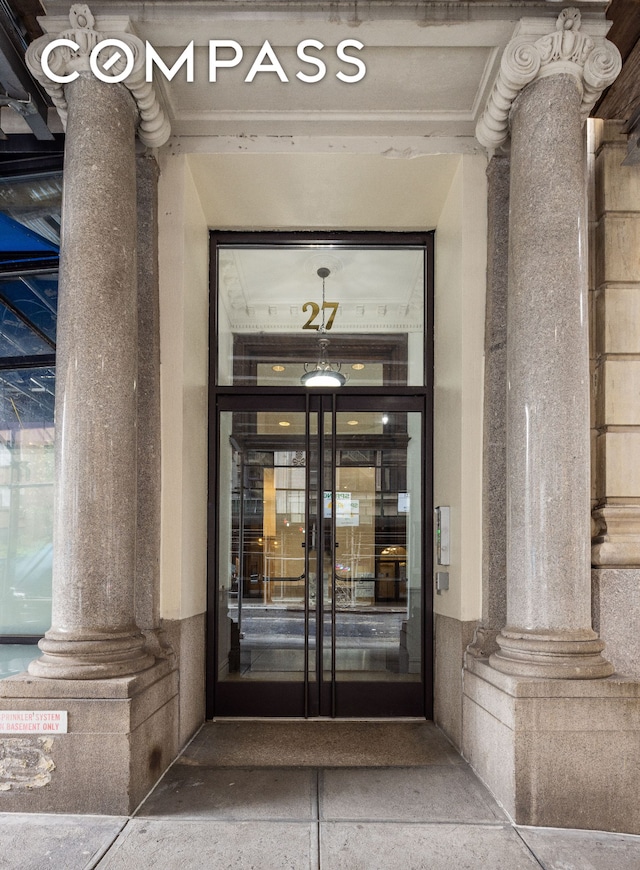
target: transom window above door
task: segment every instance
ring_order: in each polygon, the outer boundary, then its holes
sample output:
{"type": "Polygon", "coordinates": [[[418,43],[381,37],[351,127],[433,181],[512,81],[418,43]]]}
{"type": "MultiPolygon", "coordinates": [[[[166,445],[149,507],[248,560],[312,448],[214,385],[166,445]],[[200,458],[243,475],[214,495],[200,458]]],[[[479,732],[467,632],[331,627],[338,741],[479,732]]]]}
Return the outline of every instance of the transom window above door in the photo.
{"type": "Polygon", "coordinates": [[[269,243],[267,235],[247,233],[241,240],[214,233],[212,239],[213,277],[216,285],[215,332],[217,339],[217,363],[216,382],[218,386],[287,387],[340,386],[371,387],[396,386],[425,386],[424,336],[426,327],[425,276],[430,264],[425,237],[402,235],[403,244],[389,244],[384,234],[382,244],[362,243],[355,233],[352,240],[309,237],[289,243],[269,243]]]}

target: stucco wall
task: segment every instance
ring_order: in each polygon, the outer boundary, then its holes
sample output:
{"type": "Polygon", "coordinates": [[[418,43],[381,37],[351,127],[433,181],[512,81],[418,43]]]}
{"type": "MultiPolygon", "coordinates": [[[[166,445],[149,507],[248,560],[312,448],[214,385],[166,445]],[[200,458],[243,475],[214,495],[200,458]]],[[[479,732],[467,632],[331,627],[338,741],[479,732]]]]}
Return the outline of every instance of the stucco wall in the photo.
{"type": "Polygon", "coordinates": [[[207,423],[208,342],[208,229],[186,158],[167,154],[161,162],[159,193],[159,238],[161,349],[162,451],[161,615],[167,619],[184,619],[203,612],[206,607],[207,423]]]}
{"type": "Polygon", "coordinates": [[[482,587],[482,436],[484,325],[486,274],[486,162],[483,156],[463,156],[461,160],[439,220],[436,233],[434,419],[434,506],[446,505],[451,507],[451,565],[440,569],[449,572],[449,590],[435,597],[435,612],[464,621],[480,618],[482,587]]]}

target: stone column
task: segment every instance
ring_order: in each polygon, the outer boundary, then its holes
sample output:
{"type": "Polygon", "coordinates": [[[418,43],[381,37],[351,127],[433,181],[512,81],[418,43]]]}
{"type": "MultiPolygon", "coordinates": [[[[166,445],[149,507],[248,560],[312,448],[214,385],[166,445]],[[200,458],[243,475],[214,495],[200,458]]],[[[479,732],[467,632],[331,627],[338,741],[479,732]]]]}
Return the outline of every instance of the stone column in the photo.
{"type": "Polygon", "coordinates": [[[160,638],[159,598],[161,529],[160,504],[161,458],[160,429],[160,342],[158,252],[158,214],[157,189],[159,170],[156,157],[145,149],[136,158],[137,177],[138,241],[137,273],[138,335],[137,358],[137,482],[138,500],[137,521],[135,610],[136,622],[147,638],[147,648],[158,654],[169,653],[160,638]]]}
{"type": "Polygon", "coordinates": [[[591,627],[589,445],[589,373],[586,254],[587,232],[583,121],[601,90],[614,79],[621,65],[617,50],[605,40],[581,32],[580,11],[566,8],[558,17],[555,32],[536,37],[523,31],[511,41],[503,56],[500,77],[477,133],[482,143],[497,148],[511,127],[511,160],[509,272],[507,342],[507,624],[497,638],[500,649],[489,658],[493,668],[513,675],[560,678],[595,678],[609,675],[613,669],[601,656],[603,645],[591,627]]]}
{"type": "MultiPolygon", "coordinates": [[[[33,676],[69,679],[109,678],[136,673],[152,665],[155,658],[144,649],[145,639],[135,623],[134,591],[136,564],[136,449],[137,301],[135,133],[142,114],[142,135],[150,131],[155,145],[168,132],[162,114],[144,77],[141,44],[128,34],[122,37],[136,59],[132,73],[124,84],[103,82],[88,67],[89,54],[102,37],[85,5],[71,9],[72,30],[56,35],[71,40],[78,48],[58,47],[49,56],[49,68],[68,82],[52,83],[42,65],[42,52],[53,37],[46,36],[31,45],[27,57],[30,68],[50,93],[67,123],[66,131],[59,296],[56,408],[56,469],[54,525],[53,623],[40,645],[44,655],[28,668],[33,676]]],[[[125,59],[106,66],[116,76],[121,70],[125,59]]],[[[105,49],[102,65],[114,50],[105,49]]]]}
{"type": "Polygon", "coordinates": [[[496,636],[506,623],[506,497],[507,485],[506,462],[506,392],[507,287],[509,224],[509,194],[510,160],[507,154],[493,156],[487,168],[488,187],[487,292],[485,322],[484,416],[483,423],[483,494],[482,513],[483,535],[483,571],[482,620],[467,651],[474,656],[487,656],[497,649],[496,636]]]}

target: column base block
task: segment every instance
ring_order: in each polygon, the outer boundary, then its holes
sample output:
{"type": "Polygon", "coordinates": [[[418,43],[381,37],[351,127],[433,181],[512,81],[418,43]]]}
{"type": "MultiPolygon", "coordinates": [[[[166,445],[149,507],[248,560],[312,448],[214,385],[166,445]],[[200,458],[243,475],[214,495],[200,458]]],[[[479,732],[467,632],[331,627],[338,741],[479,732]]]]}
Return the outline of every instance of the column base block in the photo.
{"type": "Polygon", "coordinates": [[[614,677],[591,681],[521,678],[498,672],[486,660],[467,655],[463,675],[463,755],[516,823],[522,825],[576,828],[640,834],[640,804],[637,799],[640,789],[640,682],[614,677]]]}
{"type": "Polygon", "coordinates": [[[51,628],[38,644],[44,655],[30,663],[28,670],[32,676],[47,679],[87,680],[96,679],[108,679],[131,676],[151,667],[155,657],[145,649],[145,639],[141,631],[125,632],[95,639],[71,639],[66,635],[60,636],[51,628]]]}
{"type": "Polygon", "coordinates": [[[5,763],[0,766],[0,812],[74,813],[119,815],[131,814],[179,752],[178,724],[178,673],[171,660],[158,660],[154,666],[135,676],[106,680],[50,680],[22,674],[0,681],[0,710],[20,711],[43,710],[65,710],[68,714],[68,734],[0,734],[0,757],[5,763]]]}
{"type": "Polygon", "coordinates": [[[490,664],[497,670],[514,676],[547,679],[602,679],[614,673],[613,665],[601,656],[605,643],[590,629],[558,632],[551,630],[532,631],[513,629],[507,626],[497,636],[498,651],[490,655],[490,664]]]}

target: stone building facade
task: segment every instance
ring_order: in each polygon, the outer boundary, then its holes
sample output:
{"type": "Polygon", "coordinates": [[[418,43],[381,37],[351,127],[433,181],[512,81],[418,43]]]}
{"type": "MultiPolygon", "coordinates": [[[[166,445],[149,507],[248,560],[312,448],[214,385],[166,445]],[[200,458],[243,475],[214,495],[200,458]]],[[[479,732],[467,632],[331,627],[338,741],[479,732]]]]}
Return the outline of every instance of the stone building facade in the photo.
{"type": "MultiPolygon", "coordinates": [[[[209,233],[237,233],[228,247],[247,246],[247,233],[305,233],[306,243],[335,252],[335,232],[368,234],[428,234],[432,278],[422,353],[426,378],[397,385],[384,380],[385,398],[425,397],[425,475],[421,478],[422,538],[432,540],[431,507],[449,507],[449,555],[428,544],[419,574],[426,601],[415,611],[407,604],[399,647],[407,685],[411,680],[416,622],[422,620],[424,706],[518,823],[640,832],[638,751],[640,747],[638,540],[640,480],[636,481],[638,327],[640,187],[626,120],[598,117],[600,95],[617,80],[622,64],[601,2],[424,4],[212,3],[93,3],[90,8],[50,0],[26,56],[29,71],[51,100],[49,127],[66,131],[56,370],[56,461],[52,622],[28,671],[0,681],[0,710],[67,712],[69,731],[49,738],[30,736],[30,749],[53,768],[45,786],[2,792],[2,810],[127,813],[135,807],[208,715],[225,715],[216,687],[228,678],[243,632],[220,616],[220,594],[245,596],[219,542],[225,540],[224,502],[213,508],[224,473],[225,413],[234,413],[238,381],[210,383],[226,337],[208,318],[225,286],[209,233]],[[296,45],[314,39],[316,52],[351,41],[341,67],[327,60],[332,82],[295,83],[296,45]],[[149,46],[172,65],[194,39],[195,76],[144,75],[149,46]],[[116,39],[121,56],[104,55],[96,67],[111,76],[132,61],[121,83],[102,82],[90,65],[93,48],[103,39],[116,39]],[[216,82],[204,59],[209,39],[223,39],[216,82]],[[356,56],[366,62],[366,76],[349,84],[334,73],[357,76],[356,56]],[[109,781],[96,777],[96,758],[109,759],[109,781]]],[[[306,580],[310,562],[280,575],[281,582],[304,581],[305,631],[317,598],[306,580]]],[[[339,389],[365,403],[384,390],[357,390],[355,379],[339,389]]],[[[396,514],[405,513],[411,482],[397,485],[396,514]]],[[[396,565],[394,613],[409,582],[396,565]]],[[[341,708],[334,649],[333,687],[332,715],[341,708]]],[[[387,577],[379,568],[391,548],[377,553],[374,583],[387,577]]],[[[339,576],[325,610],[335,615],[339,576]]],[[[393,300],[392,290],[376,307],[381,318],[393,300]]],[[[255,333],[269,332],[270,307],[255,333]]],[[[314,687],[306,662],[305,699],[314,687]]],[[[243,413],[266,413],[263,406],[247,404],[243,413]]]]}

